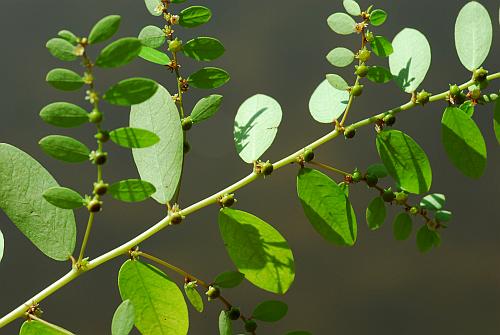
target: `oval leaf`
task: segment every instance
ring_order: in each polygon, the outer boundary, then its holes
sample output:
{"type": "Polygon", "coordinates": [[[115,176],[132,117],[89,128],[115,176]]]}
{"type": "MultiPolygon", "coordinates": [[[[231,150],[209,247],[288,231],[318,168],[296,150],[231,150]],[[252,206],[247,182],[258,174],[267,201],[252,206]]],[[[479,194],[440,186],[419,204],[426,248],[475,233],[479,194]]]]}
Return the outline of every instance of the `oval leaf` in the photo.
{"type": "Polygon", "coordinates": [[[225,51],[224,47],[220,41],[214,38],[208,37],[199,37],[189,41],[183,45],[182,52],[187,56],[196,60],[201,61],[211,61],[216,59],[223,55],[225,51]]]}
{"type": "Polygon", "coordinates": [[[166,39],[165,32],[161,28],[154,26],[150,25],[143,28],[139,34],[138,38],[144,46],[156,49],[164,45],[166,39]]]}
{"type": "Polygon", "coordinates": [[[288,310],[288,306],[284,302],[272,300],[263,302],[256,306],[256,307],[252,313],[252,318],[262,321],[269,322],[275,322],[280,320],[287,314],[288,310]]]}
{"type": "Polygon", "coordinates": [[[471,71],[480,67],[488,56],[492,42],[492,24],[491,19],[485,7],[476,1],[471,1],[464,6],[458,15],[455,26],[455,43],[458,55],[462,64],[471,71]]]}
{"type": "Polygon", "coordinates": [[[210,95],[210,96],[200,99],[195,106],[190,116],[194,124],[201,122],[213,116],[219,109],[221,105],[223,100],[223,96],[219,95],[210,95]]]}
{"type": "Polygon", "coordinates": [[[327,74],[326,77],[326,79],[331,86],[336,89],[339,90],[343,91],[348,89],[350,87],[349,86],[345,80],[340,76],[336,74],[327,74]]]}
{"type": "Polygon", "coordinates": [[[332,180],[327,176],[316,170],[304,168],[299,171],[297,179],[297,192],[305,213],[315,230],[325,239],[330,242],[343,246],[351,246],[355,244],[357,233],[357,227],[355,213],[350,203],[343,190],[332,180]]]}
{"type": "Polygon", "coordinates": [[[368,226],[371,230],[377,230],[382,226],[385,221],[387,213],[384,200],[380,197],[377,197],[372,200],[367,208],[366,213],[366,219],[368,226]]]}
{"type": "Polygon", "coordinates": [[[388,172],[386,168],[383,164],[372,164],[374,165],[370,165],[367,169],[367,174],[371,174],[377,176],[377,178],[381,179],[386,177],[388,176],[388,172]]]}
{"type": "Polygon", "coordinates": [[[142,180],[146,180],[153,184],[157,191],[152,197],[160,203],[165,204],[172,198],[174,194],[181,175],[183,156],[183,133],[178,110],[169,92],[160,85],[155,95],[147,101],[141,104],[132,106],[130,118],[130,126],[147,130],[157,135],[160,139],[161,145],[155,145],[149,148],[133,149],[134,160],[142,180]]]}
{"type": "Polygon", "coordinates": [[[413,93],[423,81],[427,73],[431,63],[431,48],[425,36],[417,30],[409,28],[405,28],[401,32],[397,34],[392,43],[394,51],[389,57],[389,63],[391,72],[398,86],[407,93],[413,93]]]}
{"type": "Polygon", "coordinates": [[[392,73],[391,75],[390,71],[383,67],[379,66],[374,66],[370,67],[367,74],[367,78],[371,81],[377,83],[386,83],[392,80],[393,78],[392,73]]]}
{"type": "Polygon", "coordinates": [[[58,36],[69,42],[73,45],[76,45],[78,42],[78,38],[75,34],[70,31],[66,30],[62,30],[58,32],[58,36]]]}
{"type": "Polygon", "coordinates": [[[168,65],[171,61],[167,54],[163,52],[149,47],[143,46],[139,55],[141,58],[152,63],[162,65],[168,65]]]}
{"type": "Polygon", "coordinates": [[[346,12],[353,16],[357,16],[361,15],[361,10],[359,5],[356,1],[350,0],[344,0],[343,3],[344,9],[345,7],[346,12]]]}
{"type": "Polygon", "coordinates": [[[51,187],[44,192],[43,196],[48,202],[57,207],[65,209],[76,209],[82,207],[84,204],[84,200],[81,195],[77,192],[68,188],[62,187],[51,187]]]}
{"type": "Polygon", "coordinates": [[[450,211],[442,210],[438,210],[435,215],[435,219],[439,221],[440,222],[447,222],[451,220],[452,218],[452,214],[450,211]]]}
{"type": "Polygon", "coordinates": [[[100,53],[96,61],[96,65],[100,67],[107,68],[112,68],[121,66],[125,65],[129,63],[137,57],[141,51],[142,45],[141,41],[136,38],[129,37],[125,38],[122,38],[113,42],[104,48],[100,53]]]}
{"type": "Polygon", "coordinates": [[[159,0],[144,0],[146,6],[151,15],[158,16],[162,15],[163,11],[162,12],[163,7],[162,2],[159,0]]]}
{"type": "Polygon", "coordinates": [[[124,300],[118,307],[115,312],[112,320],[111,333],[113,335],[128,335],[132,330],[134,326],[135,316],[135,309],[130,300],[124,300]]]}
{"type": "Polygon", "coordinates": [[[85,83],[83,79],[80,75],[73,71],[67,69],[57,68],[59,69],[54,69],[49,72],[46,77],[46,81],[55,88],[66,91],[71,91],[80,89],[85,83]]]}
{"type": "Polygon", "coordinates": [[[406,213],[400,213],[395,219],[393,225],[393,234],[396,240],[404,240],[408,239],[411,234],[412,230],[412,220],[410,216],[406,213]]]}
{"type": "Polygon", "coordinates": [[[149,147],[159,142],[159,137],[155,134],[147,130],[138,128],[122,127],[124,128],[115,129],[109,133],[111,140],[118,145],[122,147],[129,148],[144,148],[149,147]]]}
{"type": "Polygon", "coordinates": [[[70,137],[59,135],[51,135],[41,139],[39,142],[40,146],[45,153],[54,158],[59,160],[71,163],[78,163],[83,162],[89,160],[90,150],[86,145],[70,137]]]}
{"type": "Polygon", "coordinates": [[[215,279],[214,283],[217,287],[224,288],[232,288],[236,287],[241,284],[243,280],[245,277],[245,275],[239,272],[235,271],[231,271],[229,272],[225,272],[218,275],[215,279]]]}
{"type": "Polygon", "coordinates": [[[375,36],[373,40],[370,44],[373,51],[377,56],[382,57],[387,57],[392,54],[394,50],[392,45],[385,37],[381,36],[375,36]]]}
{"type": "Polygon", "coordinates": [[[139,104],[147,100],[153,96],[158,89],[158,85],[154,80],[143,78],[128,78],[130,79],[123,80],[114,85],[107,90],[103,97],[106,101],[112,104],[122,106],[129,106],[139,104]]]}
{"type": "Polygon", "coordinates": [[[61,38],[53,38],[47,42],[46,46],[50,53],[55,57],[63,61],[71,61],[76,60],[77,56],[75,52],[75,46],[66,40],[61,38]]]}
{"type": "Polygon", "coordinates": [[[218,88],[222,86],[227,83],[230,79],[229,74],[224,70],[218,68],[212,67],[207,67],[202,69],[201,69],[188,77],[188,82],[190,86],[201,89],[213,89],[218,88]]]}
{"type": "Polygon", "coordinates": [[[433,248],[431,247],[435,247],[439,246],[440,242],[440,237],[437,232],[430,230],[427,225],[423,225],[419,230],[418,229],[416,242],[419,249],[423,253],[428,251],[433,248]]]}
{"type": "Polygon", "coordinates": [[[59,186],[54,178],[35,160],[24,152],[8,144],[0,144],[0,206],[21,232],[29,239],[46,255],[56,260],[66,261],[73,252],[76,240],[76,226],[73,211],[58,208],[43,200],[42,193],[49,188],[59,186]]]}
{"type": "Polygon", "coordinates": [[[356,32],[356,23],[352,17],[344,13],[333,13],[327,20],[329,27],[335,32],[342,35],[348,35],[356,32]]]}
{"type": "Polygon", "coordinates": [[[118,31],[121,21],[121,17],[118,15],[110,15],[105,17],[96,23],[89,34],[88,41],[90,44],[94,44],[105,41],[110,38],[118,31]]]}
{"type": "Polygon", "coordinates": [[[445,195],[435,193],[437,194],[431,194],[426,196],[422,199],[419,206],[428,210],[433,210],[433,211],[442,209],[444,205],[446,200],[445,195]]]}
{"type": "Polygon", "coordinates": [[[4,238],[4,237],[1,231],[0,232],[0,262],[1,262],[3,258],[5,245],[4,238]]]}
{"type": "Polygon", "coordinates": [[[119,288],[122,299],[131,301],[135,309],[135,324],[138,330],[143,334],[183,335],[187,334],[189,325],[187,305],[181,292],[177,286],[168,276],[158,269],[150,265],[138,261],[128,260],[122,266],[119,273],[118,280],[119,288]]]}
{"type": "Polygon", "coordinates": [[[279,232],[267,223],[252,214],[228,208],[225,208],[220,211],[219,218],[219,227],[227,251],[233,262],[240,272],[244,274],[246,279],[256,286],[264,290],[279,294],[283,294],[287,292],[294,280],[295,274],[294,261],[292,252],[289,247],[287,242],[279,232]]]}
{"type": "Polygon", "coordinates": [[[82,108],[76,105],[70,103],[62,102],[57,102],[48,105],[41,110],[40,115],[43,121],[47,123],[55,126],[67,128],[74,127],[81,125],[89,121],[88,117],[88,113],[82,108]]]}
{"type": "Polygon", "coordinates": [[[482,176],[486,167],[487,150],[484,139],[480,130],[474,121],[459,108],[451,107],[446,108],[442,121],[442,141],[446,152],[449,158],[456,168],[460,170],[466,176],[476,179],[482,176]]]}
{"type": "Polygon", "coordinates": [[[384,10],[378,9],[374,9],[370,14],[370,23],[374,26],[379,26],[383,24],[386,20],[388,15],[387,14],[384,10]]]}
{"type": "Polygon", "coordinates": [[[500,145],[500,100],[499,98],[495,104],[494,115],[493,123],[494,129],[494,131],[498,142],[500,145]]]}
{"type": "Polygon", "coordinates": [[[150,183],[142,180],[134,179],[128,179],[113,184],[109,187],[108,191],[115,199],[126,202],[139,202],[143,201],[147,199],[156,192],[155,187],[150,183]]]}
{"type": "Polygon", "coordinates": [[[397,130],[390,130],[381,132],[377,135],[376,144],[379,155],[389,174],[403,190],[416,194],[421,194],[429,191],[432,181],[432,170],[427,156],[420,146],[410,137],[402,132],[397,130]]]}
{"type": "Polygon", "coordinates": [[[184,27],[191,28],[204,24],[210,21],[212,15],[211,11],[207,7],[201,6],[191,6],[181,11],[179,15],[180,17],[179,24],[184,27]]]}
{"type": "Polygon", "coordinates": [[[219,334],[222,335],[231,335],[233,334],[232,329],[232,323],[226,311],[221,311],[220,315],[219,316],[219,334]]]}
{"type": "Polygon", "coordinates": [[[349,65],[354,61],[355,55],[352,51],[346,48],[340,47],[338,47],[329,52],[329,53],[326,57],[329,62],[333,65],[339,67],[345,67],[349,65]]]}
{"type": "Polygon", "coordinates": [[[282,109],[278,102],[274,99],[266,95],[258,94],[244,101],[239,109],[235,118],[234,131],[234,138],[237,152],[245,162],[251,163],[259,159],[272,144],[276,136],[282,117],[282,109]]]}
{"type": "Polygon", "coordinates": [[[343,91],[336,89],[330,85],[326,78],[315,90],[310,99],[309,104],[309,111],[315,120],[322,123],[332,123],[334,120],[339,118],[345,110],[349,99],[349,93],[345,90],[343,91]]]}
{"type": "Polygon", "coordinates": [[[204,304],[202,299],[197,289],[195,288],[197,287],[196,282],[189,282],[184,285],[184,290],[187,297],[192,306],[199,312],[203,312],[204,308],[204,304]]]}
{"type": "Polygon", "coordinates": [[[60,327],[47,322],[42,320],[33,320],[31,321],[25,321],[22,326],[19,335],[74,335],[74,334],[60,327]]]}

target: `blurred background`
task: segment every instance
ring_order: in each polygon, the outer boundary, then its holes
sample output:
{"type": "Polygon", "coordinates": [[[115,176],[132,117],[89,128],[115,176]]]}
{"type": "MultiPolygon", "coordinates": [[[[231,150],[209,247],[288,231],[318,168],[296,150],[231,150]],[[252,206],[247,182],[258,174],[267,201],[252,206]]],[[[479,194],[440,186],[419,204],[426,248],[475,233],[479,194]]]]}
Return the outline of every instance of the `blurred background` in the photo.
{"type": "MultiPolygon", "coordinates": [[[[422,256],[417,250],[414,236],[406,242],[393,241],[391,223],[396,211],[392,209],[385,226],[378,232],[369,231],[363,218],[367,203],[377,194],[361,185],[352,188],[351,201],[358,212],[359,240],[354,248],[340,248],[329,244],[316,234],[304,216],[295,191],[296,167],[291,166],[238,192],[238,208],[248,211],[273,224],[288,240],[294,252],[296,264],[296,280],[286,297],[276,297],[247,284],[224,294],[248,314],[258,302],[268,299],[282,299],[289,304],[289,314],[277,325],[260,324],[259,334],[282,334],[290,330],[307,329],[316,335],[337,334],[500,334],[500,216],[498,207],[500,198],[500,159],[492,125],[493,105],[478,109],[475,118],[484,133],[489,151],[489,160],[485,175],[479,180],[469,180],[451,166],[440,143],[440,120],[445,104],[433,104],[399,115],[395,127],[407,132],[426,150],[432,163],[434,178],[431,192],[446,193],[448,209],[454,212],[454,220],[442,235],[442,247],[422,256]]],[[[213,65],[224,67],[232,76],[231,82],[217,91],[225,97],[223,108],[216,117],[198,126],[189,133],[192,150],[188,156],[181,200],[183,208],[232,183],[250,172],[251,167],[240,160],[234,148],[232,131],[234,117],[241,102],[258,92],[273,96],[282,104],[284,115],[277,139],[263,159],[276,160],[297,150],[329,130],[329,126],[315,123],[308,111],[309,97],[326,73],[334,71],[352,79],[351,69],[334,70],[324,56],[337,45],[357,49],[358,38],[335,35],[326,24],[326,17],[342,8],[341,1],[219,1],[197,0],[178,6],[178,10],[190,4],[206,5],[213,9],[213,20],[197,30],[180,28],[176,31],[184,41],[196,36],[215,36],[223,42],[228,52],[213,65]]],[[[90,192],[96,169],[89,164],[66,165],[45,156],[36,144],[40,138],[49,134],[69,134],[94,147],[91,125],[74,130],[57,129],[44,124],[38,116],[40,108],[53,101],[71,101],[84,105],[82,93],[62,93],[52,89],[43,80],[50,69],[63,66],[79,69],[78,64],[61,63],[50,56],[44,43],[62,29],[68,29],[81,36],[86,35],[97,20],[108,14],[121,14],[123,19],[119,36],[136,36],[144,25],[162,25],[162,19],[148,15],[142,0],[33,1],[0,1],[0,28],[2,32],[0,97],[1,101],[0,141],[18,146],[40,161],[61,184],[86,193],[90,192]]],[[[466,1],[400,0],[377,3],[390,14],[388,22],[375,30],[391,40],[403,27],[417,28],[429,38],[433,53],[432,65],[423,86],[429,92],[441,92],[451,83],[464,83],[471,76],[461,65],[456,54],[453,37],[455,16],[466,1]]],[[[114,309],[120,302],[117,284],[117,272],[124,259],[117,259],[82,277],[43,302],[44,318],[79,334],[108,334],[114,309]]],[[[219,273],[233,268],[218,232],[216,205],[189,216],[183,225],[162,232],[140,247],[209,281],[219,273]]],[[[0,265],[0,315],[6,313],[65,273],[70,265],[47,260],[0,212],[0,227],[6,238],[5,258],[0,265]]],[[[141,204],[124,204],[109,200],[94,226],[89,251],[93,258],[126,241],[164,217],[164,208],[151,200],[141,204]]],[[[345,170],[362,169],[377,161],[373,128],[365,127],[348,143],[340,138],[316,151],[320,160],[345,170]]],[[[383,86],[367,83],[363,97],[357,101],[349,120],[356,121],[409,100],[392,82],[383,86]]],[[[125,68],[97,71],[97,86],[102,91],[117,81],[133,75],[153,78],[173,91],[176,84],[171,73],[139,59],[125,68]]],[[[129,151],[109,144],[110,159],[104,170],[107,181],[138,177],[129,151]]],[[[212,301],[201,315],[190,308],[190,334],[218,334],[217,320],[221,305],[212,301]]],[[[494,25],[494,44],[485,66],[493,72],[500,68],[498,0],[481,0],[492,16],[494,25]]],[[[103,104],[108,128],[124,126],[128,123],[128,110],[103,104]]],[[[207,92],[193,89],[186,98],[188,111],[207,92]]],[[[182,58],[183,73],[194,71],[203,65],[182,58]]],[[[0,334],[17,334],[20,324],[20,320],[0,330],[0,334]]],[[[77,216],[81,236],[86,222],[86,211],[79,210],[77,216]]],[[[361,0],[365,9],[371,3],[361,0]]]]}

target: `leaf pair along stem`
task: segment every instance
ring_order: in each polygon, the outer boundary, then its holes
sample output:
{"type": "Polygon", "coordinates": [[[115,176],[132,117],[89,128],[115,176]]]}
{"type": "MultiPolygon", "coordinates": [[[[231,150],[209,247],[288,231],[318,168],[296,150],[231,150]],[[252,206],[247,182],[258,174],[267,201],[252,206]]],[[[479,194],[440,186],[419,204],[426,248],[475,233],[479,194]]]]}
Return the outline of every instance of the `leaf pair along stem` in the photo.
{"type": "MultiPolygon", "coordinates": [[[[123,255],[127,255],[129,251],[164,229],[170,226],[171,215],[169,215],[139,235],[118,247],[88,262],[85,268],[77,269],[73,269],[65,275],[0,319],[0,329],[18,318],[25,316],[27,310],[34,302],[39,303],[59,290],[86,272],[91,271],[109,261],[123,255]]],[[[254,172],[224,189],[184,209],[180,212],[183,216],[187,216],[212,204],[216,204],[222,195],[233,193],[258,179],[262,176],[254,172]]],[[[355,129],[374,124],[389,114],[395,114],[412,109],[418,105],[415,101],[410,101],[400,106],[357,122],[348,127],[355,129]]],[[[304,148],[301,149],[289,155],[274,163],[273,166],[275,171],[286,166],[297,162],[297,158],[303,154],[304,148]]],[[[336,138],[342,133],[335,129],[306,146],[306,148],[315,149],[336,138]]],[[[449,89],[439,94],[433,95],[428,102],[436,102],[446,100],[449,94],[449,89]]],[[[464,90],[473,85],[475,81],[471,80],[461,85],[460,89],[464,90]]],[[[500,79],[500,71],[487,77],[489,81],[500,79]]]]}

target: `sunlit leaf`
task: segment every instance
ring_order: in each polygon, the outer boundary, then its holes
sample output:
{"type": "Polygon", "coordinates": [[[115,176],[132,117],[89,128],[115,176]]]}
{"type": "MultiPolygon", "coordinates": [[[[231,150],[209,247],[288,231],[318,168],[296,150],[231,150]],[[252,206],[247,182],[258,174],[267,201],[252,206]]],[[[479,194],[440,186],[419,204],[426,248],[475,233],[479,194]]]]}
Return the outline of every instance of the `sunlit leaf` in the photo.
{"type": "Polygon", "coordinates": [[[192,74],[188,78],[188,84],[196,88],[205,89],[213,89],[218,88],[222,86],[227,83],[230,79],[229,74],[225,70],[213,67],[206,67],[192,74]]]}
{"type": "Polygon", "coordinates": [[[444,205],[446,200],[445,195],[436,193],[435,194],[431,194],[426,196],[422,199],[419,206],[428,210],[438,210],[442,209],[444,205]]]}
{"type": "Polygon", "coordinates": [[[374,26],[379,26],[383,24],[386,20],[388,15],[387,14],[384,10],[378,9],[374,9],[370,14],[370,23],[374,26]]]}
{"type": "Polygon", "coordinates": [[[381,66],[371,66],[368,71],[367,76],[368,79],[373,82],[378,83],[385,83],[390,82],[393,78],[393,77],[390,71],[385,68],[381,66]]]}
{"type": "Polygon", "coordinates": [[[471,117],[474,115],[475,107],[472,101],[467,101],[462,104],[461,104],[459,108],[463,111],[464,111],[467,116],[471,117]]]}
{"type": "Polygon", "coordinates": [[[134,179],[128,179],[110,185],[108,191],[115,199],[126,202],[139,202],[143,201],[147,199],[156,192],[155,187],[150,183],[142,180],[134,179]]]}
{"type": "Polygon", "coordinates": [[[345,67],[349,65],[354,61],[355,55],[352,51],[346,48],[340,47],[339,47],[330,51],[326,57],[329,62],[333,65],[339,67],[345,67]]]}
{"type": "Polygon", "coordinates": [[[134,326],[135,316],[135,308],[130,300],[124,300],[118,307],[115,312],[112,320],[111,333],[113,335],[128,335],[132,330],[134,326]]]}
{"type": "Polygon", "coordinates": [[[94,44],[102,42],[110,38],[118,31],[121,21],[121,17],[118,15],[110,15],[105,17],[96,23],[89,34],[88,41],[90,44],[94,44]]]}
{"type": "Polygon", "coordinates": [[[139,104],[147,100],[153,96],[158,89],[158,85],[154,80],[143,78],[130,78],[121,81],[109,88],[103,96],[106,101],[112,104],[122,106],[129,106],[139,104]]]}
{"type": "Polygon", "coordinates": [[[158,9],[163,7],[161,0],[144,0],[146,7],[150,14],[154,16],[158,16],[162,15],[162,11],[158,9]]]}
{"type": "Polygon", "coordinates": [[[159,137],[155,134],[147,130],[138,128],[123,127],[114,130],[109,133],[111,140],[118,145],[127,148],[144,148],[152,146],[160,141],[159,137]]]}
{"type": "Polygon", "coordinates": [[[168,65],[171,61],[168,55],[165,53],[156,49],[145,46],[143,46],[138,56],[145,60],[155,64],[162,65],[168,65]]]}
{"type": "Polygon", "coordinates": [[[116,40],[104,48],[100,53],[96,61],[96,65],[100,67],[107,68],[112,68],[122,66],[128,64],[138,56],[140,52],[142,47],[142,43],[138,38],[127,37],[116,40]]]}
{"type": "Polygon", "coordinates": [[[392,54],[394,50],[392,45],[385,37],[381,36],[375,36],[373,40],[370,44],[374,53],[378,56],[381,57],[387,57],[392,54]]]}
{"type": "Polygon", "coordinates": [[[211,11],[207,7],[201,6],[191,6],[181,11],[179,15],[180,17],[179,24],[184,27],[192,28],[206,23],[210,20],[212,15],[211,11]]]}
{"type": "Polygon", "coordinates": [[[145,46],[156,49],[164,45],[166,39],[165,32],[161,28],[154,26],[150,25],[143,28],[139,34],[138,38],[142,43],[145,46]]]}
{"type": "Polygon", "coordinates": [[[262,321],[269,322],[275,322],[280,320],[287,314],[288,310],[288,306],[284,302],[273,300],[263,302],[256,306],[256,307],[252,313],[252,318],[262,321]]]}
{"type": "Polygon", "coordinates": [[[61,38],[53,38],[47,42],[46,46],[50,53],[55,57],[63,61],[74,61],[77,57],[75,50],[75,46],[66,40],[61,38]]]}
{"type": "Polygon", "coordinates": [[[368,226],[371,230],[377,230],[382,226],[385,221],[387,213],[384,200],[379,196],[372,200],[366,210],[366,219],[368,226]]]}
{"type": "Polygon", "coordinates": [[[340,76],[336,74],[327,74],[326,77],[327,80],[330,85],[335,89],[343,91],[348,89],[350,87],[349,86],[345,80],[340,76]]]}
{"type": "Polygon", "coordinates": [[[31,321],[25,321],[22,326],[19,335],[74,335],[74,334],[60,327],[45,321],[41,320],[33,320],[31,321]]]}
{"type": "Polygon", "coordinates": [[[78,41],[78,37],[72,32],[68,30],[62,30],[58,32],[58,36],[65,40],[69,42],[73,45],[76,45],[78,41]]]}
{"type": "Polygon", "coordinates": [[[195,288],[197,287],[196,282],[190,282],[184,284],[184,289],[186,296],[191,304],[195,309],[197,311],[201,313],[204,309],[204,304],[202,299],[197,289],[195,288]]]}
{"type": "Polygon", "coordinates": [[[329,27],[335,32],[342,35],[347,35],[351,34],[355,32],[356,23],[352,17],[347,14],[343,13],[333,13],[327,20],[329,27]]]}
{"type": "Polygon", "coordinates": [[[86,145],[77,140],[70,137],[59,135],[50,135],[43,138],[38,142],[43,151],[50,156],[56,159],[70,163],[80,163],[89,160],[90,150],[86,145]]]}
{"type": "Polygon", "coordinates": [[[225,51],[224,47],[220,41],[214,38],[210,37],[198,37],[187,42],[183,45],[182,52],[187,56],[196,60],[201,61],[211,61],[216,59],[223,55],[225,51]]]}
{"type": "Polygon", "coordinates": [[[359,5],[356,1],[352,0],[344,0],[343,3],[344,9],[345,7],[346,12],[353,16],[357,16],[361,15],[361,10],[359,5]]]}
{"type": "Polygon", "coordinates": [[[80,75],[73,71],[66,69],[58,68],[50,71],[46,76],[46,80],[49,84],[55,88],[66,91],[71,91],[80,89],[85,83],[83,79],[80,75]]]}
{"type": "Polygon", "coordinates": [[[58,186],[47,189],[43,194],[43,196],[48,202],[57,207],[65,209],[76,209],[82,207],[84,204],[84,200],[82,196],[77,192],[71,189],[63,187],[56,187],[58,186]]]}
{"type": "Polygon", "coordinates": [[[219,109],[221,105],[223,100],[223,96],[219,95],[210,95],[210,96],[200,99],[195,106],[190,116],[194,124],[201,122],[213,116],[219,109]]]}
{"type": "Polygon", "coordinates": [[[57,102],[48,105],[42,109],[40,113],[40,117],[47,123],[55,126],[67,128],[74,127],[81,125],[89,121],[88,117],[88,113],[82,108],[76,105],[70,103],[62,102],[57,102]]]}
{"type": "Polygon", "coordinates": [[[340,117],[345,110],[349,99],[349,93],[345,90],[339,90],[332,87],[326,79],[325,79],[315,90],[310,99],[309,104],[309,109],[311,114],[316,121],[323,123],[331,123],[336,119],[340,117]]]}
{"type": "Polygon", "coordinates": [[[0,232],[0,263],[2,259],[3,258],[5,246],[4,237],[1,231],[0,232]]]}

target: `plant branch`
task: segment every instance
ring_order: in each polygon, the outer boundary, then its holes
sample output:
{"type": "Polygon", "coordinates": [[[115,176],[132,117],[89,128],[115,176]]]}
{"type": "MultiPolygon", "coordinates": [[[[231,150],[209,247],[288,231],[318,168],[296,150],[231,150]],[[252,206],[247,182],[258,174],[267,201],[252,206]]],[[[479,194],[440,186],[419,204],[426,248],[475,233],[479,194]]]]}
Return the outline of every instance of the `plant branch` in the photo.
{"type": "MultiPolygon", "coordinates": [[[[169,215],[147,230],[139,235],[118,247],[100,256],[89,262],[85,268],[79,269],[73,269],[61,278],[31,298],[25,303],[19,306],[2,318],[0,320],[0,329],[16,319],[24,316],[28,307],[34,302],[39,303],[49,296],[53,294],[66,285],[74,280],[83,273],[90,271],[111,260],[121,255],[127,254],[129,250],[140,244],[164,229],[170,226],[170,215],[169,215]]],[[[258,179],[262,176],[253,172],[247,176],[228,187],[188,207],[181,211],[181,215],[186,216],[212,204],[216,204],[221,196],[229,193],[233,193],[258,179]]],[[[373,124],[388,114],[396,114],[413,108],[418,105],[411,101],[398,107],[357,122],[349,126],[354,129],[373,124]]],[[[282,159],[274,163],[273,166],[275,171],[283,167],[296,162],[297,157],[303,154],[303,147],[301,149],[282,159]]],[[[332,140],[340,135],[339,131],[335,129],[305,147],[315,149],[332,140]]],[[[430,98],[429,102],[435,102],[444,100],[449,96],[449,91],[447,90],[430,98]]],[[[500,71],[487,77],[489,81],[500,79],[500,71]]],[[[473,85],[475,81],[471,80],[459,86],[464,90],[473,85]]]]}

